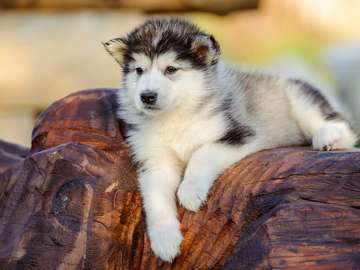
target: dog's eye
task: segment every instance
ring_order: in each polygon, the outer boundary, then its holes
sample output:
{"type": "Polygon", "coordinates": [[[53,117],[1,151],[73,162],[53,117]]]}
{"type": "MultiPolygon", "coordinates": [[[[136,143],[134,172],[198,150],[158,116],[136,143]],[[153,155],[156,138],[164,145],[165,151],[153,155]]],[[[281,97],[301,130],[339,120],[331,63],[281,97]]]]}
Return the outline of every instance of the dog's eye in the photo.
{"type": "Polygon", "coordinates": [[[143,73],[143,69],[141,67],[137,67],[135,70],[138,75],[141,75],[143,73]]]}
{"type": "Polygon", "coordinates": [[[176,68],[172,66],[168,66],[165,70],[165,74],[166,74],[170,75],[175,73],[177,70],[178,72],[178,68],[176,68]]]}

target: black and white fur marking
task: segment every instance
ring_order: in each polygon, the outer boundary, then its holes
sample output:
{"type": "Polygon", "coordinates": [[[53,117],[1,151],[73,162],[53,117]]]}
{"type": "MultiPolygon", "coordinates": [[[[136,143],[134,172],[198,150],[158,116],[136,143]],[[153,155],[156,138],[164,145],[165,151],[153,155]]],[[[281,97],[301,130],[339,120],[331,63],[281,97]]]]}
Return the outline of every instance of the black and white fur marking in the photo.
{"type": "Polygon", "coordinates": [[[114,39],[104,43],[105,48],[121,66],[123,74],[123,88],[118,93],[118,116],[132,126],[127,139],[137,163],[141,165],[138,172],[140,189],[146,214],[146,221],[152,249],[157,256],[166,261],[171,261],[179,254],[182,235],[177,217],[176,198],[188,210],[197,211],[205,201],[209,190],[219,175],[227,168],[241,159],[257,151],[276,147],[312,144],[314,149],[325,150],[348,149],[354,145],[356,136],[349,123],[338,108],[316,89],[305,82],[299,80],[280,78],[275,76],[238,70],[221,60],[219,44],[212,36],[202,31],[192,24],[185,21],[173,19],[150,20],[124,37],[114,39]]]}

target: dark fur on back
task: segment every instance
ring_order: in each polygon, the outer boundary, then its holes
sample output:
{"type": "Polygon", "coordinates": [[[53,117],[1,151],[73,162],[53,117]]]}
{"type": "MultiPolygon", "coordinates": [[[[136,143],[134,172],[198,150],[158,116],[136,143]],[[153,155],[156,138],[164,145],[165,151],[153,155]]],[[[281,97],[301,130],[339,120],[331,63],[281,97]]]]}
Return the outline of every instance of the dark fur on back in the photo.
{"type": "Polygon", "coordinates": [[[248,138],[255,136],[255,131],[248,126],[240,123],[233,118],[230,113],[226,113],[225,116],[226,116],[227,126],[227,130],[223,137],[219,139],[219,142],[228,144],[233,145],[241,145],[246,143],[248,138]]]}
{"type": "MultiPolygon", "coordinates": [[[[212,44],[212,48],[218,52],[220,51],[219,45],[213,36],[201,31],[198,27],[191,23],[180,19],[163,19],[159,20],[150,20],[135,29],[124,38],[121,39],[126,46],[124,53],[124,73],[129,72],[128,67],[129,62],[133,61],[132,53],[143,53],[152,59],[161,54],[172,50],[176,52],[179,60],[188,60],[194,68],[201,69],[207,68],[208,64],[202,59],[191,49],[195,38],[199,36],[208,36],[210,39],[212,44]],[[158,41],[154,44],[154,39],[158,37],[158,41]]],[[[210,64],[212,65],[216,64],[217,59],[210,64]]]]}

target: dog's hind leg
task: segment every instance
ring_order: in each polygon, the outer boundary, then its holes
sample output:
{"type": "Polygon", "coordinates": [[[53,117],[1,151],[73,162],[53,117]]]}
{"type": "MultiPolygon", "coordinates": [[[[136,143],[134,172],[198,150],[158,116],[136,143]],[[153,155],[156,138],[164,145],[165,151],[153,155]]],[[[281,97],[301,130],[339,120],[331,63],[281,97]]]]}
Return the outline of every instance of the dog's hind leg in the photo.
{"type": "Polygon", "coordinates": [[[329,101],[321,92],[309,84],[300,80],[290,80],[291,85],[287,91],[292,111],[297,122],[309,142],[312,142],[313,149],[328,151],[332,150],[349,149],[353,147],[357,139],[356,134],[351,124],[329,101]]]}

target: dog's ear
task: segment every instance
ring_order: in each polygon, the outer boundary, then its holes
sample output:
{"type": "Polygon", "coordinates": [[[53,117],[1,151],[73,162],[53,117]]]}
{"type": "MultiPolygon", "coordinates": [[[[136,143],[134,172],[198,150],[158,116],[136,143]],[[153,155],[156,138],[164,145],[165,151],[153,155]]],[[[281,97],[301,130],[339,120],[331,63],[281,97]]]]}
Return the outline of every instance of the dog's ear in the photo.
{"type": "Polygon", "coordinates": [[[116,39],[112,39],[106,42],[102,42],[103,45],[108,53],[121,65],[123,64],[124,52],[126,47],[125,40],[121,38],[114,38],[116,39]]]}
{"type": "Polygon", "coordinates": [[[192,49],[197,56],[203,61],[207,64],[211,64],[216,63],[220,55],[220,48],[218,43],[212,35],[200,34],[194,39],[194,40],[192,44],[192,49]]]}

